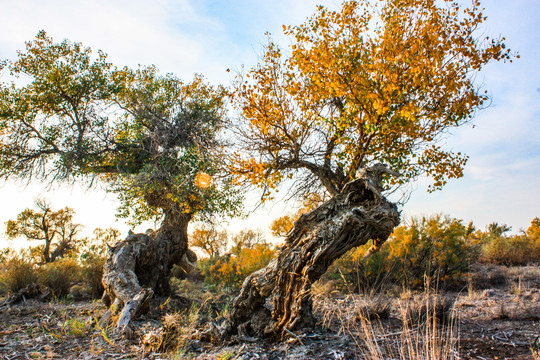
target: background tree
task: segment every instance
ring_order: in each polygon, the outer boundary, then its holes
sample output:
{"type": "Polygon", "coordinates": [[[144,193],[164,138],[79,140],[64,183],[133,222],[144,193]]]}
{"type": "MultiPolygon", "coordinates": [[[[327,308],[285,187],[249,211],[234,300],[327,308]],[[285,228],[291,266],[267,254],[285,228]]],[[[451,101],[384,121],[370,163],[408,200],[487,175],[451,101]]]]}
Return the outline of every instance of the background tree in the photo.
{"type": "Polygon", "coordinates": [[[118,93],[121,89],[120,83],[114,79],[112,64],[106,62],[106,55],[99,50],[95,58],[89,48],[83,48],[80,43],[72,43],[66,40],[61,43],[55,43],[41,30],[34,41],[26,43],[26,51],[19,51],[17,61],[5,61],[7,70],[17,78],[23,77],[31,81],[23,86],[18,86],[14,83],[1,83],[0,110],[1,127],[0,174],[3,178],[19,177],[29,180],[39,179],[62,180],[75,178],[96,172],[108,154],[115,151],[113,139],[115,132],[109,119],[113,112],[113,95],[118,93]]]}
{"type": "Polygon", "coordinates": [[[486,235],[490,237],[499,237],[503,236],[507,232],[511,231],[511,227],[505,224],[500,224],[496,222],[495,222],[488,224],[486,235]]]}
{"type": "Polygon", "coordinates": [[[227,247],[228,243],[228,234],[225,230],[223,231],[219,231],[213,227],[197,227],[193,232],[190,237],[189,243],[191,247],[195,247],[200,249],[206,253],[210,257],[216,256],[220,256],[224,252],[227,247]]]}
{"type": "Polygon", "coordinates": [[[23,237],[29,240],[35,240],[44,241],[45,243],[41,252],[43,262],[48,263],[65,256],[71,251],[76,250],[76,238],[82,226],[73,222],[74,210],[68,207],[55,211],[51,207],[45,200],[39,199],[35,202],[37,210],[27,208],[17,215],[17,220],[10,220],[6,222],[6,235],[11,239],[23,237]]]}
{"type": "Polygon", "coordinates": [[[235,253],[239,251],[244,248],[252,248],[259,244],[266,244],[266,240],[264,235],[260,229],[243,229],[231,237],[232,247],[231,252],[235,253]]]}
{"type": "Polygon", "coordinates": [[[531,224],[527,230],[526,233],[530,238],[538,243],[540,243],[540,218],[536,217],[531,221],[531,224]]]}
{"type": "Polygon", "coordinates": [[[24,76],[31,80],[24,85],[2,83],[0,97],[0,177],[51,181],[96,179],[106,182],[111,190],[117,194],[121,203],[120,214],[136,223],[149,219],[161,218],[162,222],[155,237],[136,236],[115,246],[111,259],[119,260],[113,253],[121,251],[127,257],[122,264],[109,262],[105,274],[106,288],[112,301],[117,301],[115,308],[119,309],[144,286],[164,294],[169,292],[168,277],[172,265],[190,258],[190,262],[196,261],[195,254],[187,249],[187,226],[193,217],[235,213],[240,199],[230,189],[230,180],[222,174],[221,145],[218,135],[225,123],[225,88],[208,86],[199,75],[187,84],[172,75],[160,76],[154,67],[118,70],[106,61],[106,55],[100,51],[94,56],[89,48],[66,40],[57,44],[41,30],[34,41],[26,42],[26,50],[18,53],[18,59],[5,65],[14,77],[24,76]],[[121,281],[124,271],[136,274],[129,283],[121,281]]]}
{"type": "Polygon", "coordinates": [[[464,9],[455,1],[410,0],[344,1],[340,11],[331,11],[321,6],[303,25],[283,28],[292,41],[286,53],[270,40],[258,65],[239,78],[236,83],[235,104],[242,116],[240,135],[244,152],[235,154],[231,168],[237,179],[261,187],[265,198],[285,179],[295,179],[296,194],[323,190],[333,198],[313,211],[300,217],[287,237],[285,245],[277,259],[248,279],[233,306],[230,329],[249,332],[252,317],[263,317],[265,297],[273,296],[274,307],[266,327],[250,330],[263,335],[270,328],[277,333],[312,324],[310,284],[319,278],[333,261],[349,249],[373,240],[373,252],[384,242],[399,223],[399,213],[380,193],[389,186],[406,184],[423,173],[433,179],[430,190],[440,189],[450,178],[460,178],[467,157],[459,152],[444,150],[440,144],[443,137],[449,130],[467,123],[488,98],[474,82],[479,70],[492,60],[510,60],[511,55],[502,38],[490,39],[476,31],[486,18],[477,0],[464,9]],[[389,168],[378,166],[379,161],[389,168]]]}
{"type": "Polygon", "coordinates": [[[292,214],[287,214],[274,220],[270,225],[270,229],[273,235],[277,237],[286,237],[288,232],[292,229],[295,221],[302,215],[307,213],[321,205],[324,201],[320,194],[315,193],[311,193],[306,195],[302,202],[302,206],[296,213],[292,214]]]}

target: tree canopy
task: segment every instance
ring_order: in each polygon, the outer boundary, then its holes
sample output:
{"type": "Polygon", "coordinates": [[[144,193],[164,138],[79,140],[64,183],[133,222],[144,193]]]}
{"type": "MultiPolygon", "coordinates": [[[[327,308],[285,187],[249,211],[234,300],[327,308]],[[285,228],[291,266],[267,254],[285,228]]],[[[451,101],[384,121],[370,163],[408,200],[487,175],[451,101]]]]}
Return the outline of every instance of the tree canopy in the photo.
{"type": "Polygon", "coordinates": [[[434,180],[428,190],[441,189],[450,178],[460,178],[468,157],[462,153],[443,149],[440,139],[452,129],[467,123],[489,98],[474,81],[478,73],[489,61],[510,60],[514,56],[504,44],[504,38],[491,38],[481,34],[480,27],[486,18],[477,0],[465,9],[454,1],[412,0],[344,1],[340,11],[331,11],[321,5],[315,14],[302,25],[283,27],[291,42],[290,48],[283,50],[270,39],[258,64],[246,73],[238,76],[236,83],[235,104],[241,113],[243,127],[239,130],[246,153],[235,154],[232,170],[240,181],[246,181],[261,187],[267,196],[283,179],[296,178],[299,195],[321,187],[332,196],[340,192],[345,184],[358,176],[358,172],[380,161],[402,175],[397,179],[387,179],[386,184],[399,186],[425,174],[434,180]]]}
{"type": "Polygon", "coordinates": [[[199,213],[234,213],[238,208],[238,199],[230,190],[228,178],[220,172],[222,168],[221,142],[218,136],[226,121],[225,110],[225,88],[209,86],[200,75],[187,84],[171,74],[161,76],[155,67],[118,69],[108,62],[106,54],[99,50],[96,54],[81,44],[67,41],[56,43],[41,30],[34,40],[26,43],[26,51],[19,51],[17,61],[4,61],[4,65],[19,82],[0,83],[0,177],[6,179],[14,177],[30,180],[61,180],[98,179],[109,183],[109,189],[117,193],[122,204],[120,214],[137,222],[168,213],[183,214],[188,218],[199,213]]]}

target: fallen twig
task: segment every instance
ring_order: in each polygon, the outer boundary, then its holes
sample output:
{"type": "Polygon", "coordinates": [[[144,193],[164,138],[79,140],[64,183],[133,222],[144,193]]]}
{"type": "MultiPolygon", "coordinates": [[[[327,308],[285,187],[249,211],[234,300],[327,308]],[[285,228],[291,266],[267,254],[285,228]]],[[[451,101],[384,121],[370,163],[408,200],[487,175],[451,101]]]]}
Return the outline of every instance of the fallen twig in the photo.
{"type": "Polygon", "coordinates": [[[282,328],[289,334],[296,338],[302,346],[306,346],[305,345],[302,341],[298,336],[298,335],[295,334],[289,330],[285,327],[282,328]]]}

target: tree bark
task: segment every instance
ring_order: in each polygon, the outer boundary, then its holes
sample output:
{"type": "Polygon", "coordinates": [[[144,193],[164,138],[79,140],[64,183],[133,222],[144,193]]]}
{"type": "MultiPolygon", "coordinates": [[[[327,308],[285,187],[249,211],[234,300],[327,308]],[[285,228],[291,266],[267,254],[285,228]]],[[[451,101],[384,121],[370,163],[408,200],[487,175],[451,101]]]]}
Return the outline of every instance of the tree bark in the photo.
{"type": "Polygon", "coordinates": [[[339,194],[316,209],[300,217],[287,235],[286,242],[278,255],[267,267],[256,272],[247,277],[238,296],[233,302],[231,314],[225,329],[226,335],[238,334],[263,337],[281,335],[285,332],[313,325],[311,285],[323,275],[331,264],[349,250],[373,240],[375,249],[385,242],[400,221],[400,216],[396,206],[381,195],[381,172],[392,173],[380,166],[365,173],[365,177],[357,179],[347,184],[339,194]],[[267,299],[272,299],[272,306],[266,306],[267,299]]]}
{"type": "Polygon", "coordinates": [[[122,311],[121,320],[117,325],[119,330],[125,335],[131,334],[130,323],[138,314],[146,312],[148,303],[154,294],[166,296],[170,294],[169,277],[172,266],[178,263],[188,274],[196,264],[197,257],[187,246],[187,227],[192,215],[183,214],[175,216],[171,213],[166,213],[162,226],[157,233],[150,229],[144,234],[135,234],[131,232],[126,239],[109,250],[109,257],[104,267],[104,272],[102,280],[105,290],[103,300],[110,308],[104,318],[110,318],[112,314],[122,311]]]}

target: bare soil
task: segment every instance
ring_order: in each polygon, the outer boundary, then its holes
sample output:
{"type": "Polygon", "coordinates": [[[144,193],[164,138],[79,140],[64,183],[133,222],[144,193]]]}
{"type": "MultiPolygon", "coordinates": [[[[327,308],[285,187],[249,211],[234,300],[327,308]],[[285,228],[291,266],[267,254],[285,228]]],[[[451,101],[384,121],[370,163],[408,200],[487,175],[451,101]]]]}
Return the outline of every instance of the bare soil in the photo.
{"type": "MultiPolygon", "coordinates": [[[[54,301],[49,303],[31,300],[11,306],[0,306],[0,359],[216,359],[355,359],[374,358],[373,354],[379,351],[379,358],[402,358],[404,345],[412,342],[420,349],[428,343],[422,326],[412,322],[404,328],[403,317],[411,304],[420,303],[426,295],[407,292],[388,298],[347,295],[331,291],[316,296],[315,311],[319,322],[316,327],[292,334],[279,342],[245,337],[236,337],[226,344],[216,344],[198,335],[209,321],[226,315],[231,296],[215,296],[209,301],[208,293],[200,292],[194,301],[195,307],[184,296],[168,299],[158,298],[153,301],[151,313],[137,320],[138,331],[134,339],[121,339],[112,328],[101,329],[96,321],[107,309],[98,301],[54,301]],[[186,321],[172,333],[167,334],[171,327],[162,326],[181,317],[186,321]],[[166,336],[182,339],[172,348],[164,350],[166,336]],[[162,344],[160,351],[148,334],[159,334],[153,337],[162,344]]],[[[438,294],[452,304],[452,311],[443,314],[447,326],[436,326],[437,347],[451,359],[540,359],[533,354],[540,347],[540,266],[530,266],[525,268],[481,267],[473,275],[481,278],[484,285],[477,283],[461,292],[438,294]],[[503,281],[494,276],[490,279],[486,274],[502,271],[503,281]],[[499,285],[491,286],[498,281],[499,285]]]]}

